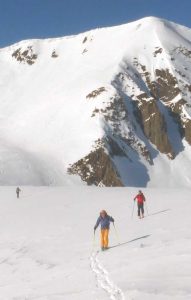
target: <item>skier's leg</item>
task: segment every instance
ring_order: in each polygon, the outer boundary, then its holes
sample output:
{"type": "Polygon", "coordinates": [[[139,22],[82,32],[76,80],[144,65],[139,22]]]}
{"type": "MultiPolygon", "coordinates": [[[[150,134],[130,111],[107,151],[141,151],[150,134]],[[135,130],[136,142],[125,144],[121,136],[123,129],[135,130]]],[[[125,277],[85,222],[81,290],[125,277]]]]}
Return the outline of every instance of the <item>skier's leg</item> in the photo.
{"type": "Polygon", "coordinates": [[[104,248],[108,248],[109,240],[109,229],[105,229],[104,242],[104,248]]]}
{"type": "Polygon", "coordinates": [[[104,229],[101,229],[101,233],[100,231],[101,235],[100,237],[101,241],[101,247],[103,250],[104,246],[104,229]]]}
{"type": "Polygon", "coordinates": [[[138,204],[138,217],[140,217],[140,204],[138,204]]]}

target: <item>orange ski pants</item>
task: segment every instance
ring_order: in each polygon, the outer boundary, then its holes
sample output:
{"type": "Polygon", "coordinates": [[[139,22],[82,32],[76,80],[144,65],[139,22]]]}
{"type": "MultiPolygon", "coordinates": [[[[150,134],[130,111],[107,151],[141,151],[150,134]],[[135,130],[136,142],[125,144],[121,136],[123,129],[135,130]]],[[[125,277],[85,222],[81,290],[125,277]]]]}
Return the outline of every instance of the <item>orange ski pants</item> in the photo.
{"type": "Polygon", "coordinates": [[[109,229],[101,229],[101,247],[106,248],[108,247],[109,239],[108,240],[109,233],[109,229]]]}

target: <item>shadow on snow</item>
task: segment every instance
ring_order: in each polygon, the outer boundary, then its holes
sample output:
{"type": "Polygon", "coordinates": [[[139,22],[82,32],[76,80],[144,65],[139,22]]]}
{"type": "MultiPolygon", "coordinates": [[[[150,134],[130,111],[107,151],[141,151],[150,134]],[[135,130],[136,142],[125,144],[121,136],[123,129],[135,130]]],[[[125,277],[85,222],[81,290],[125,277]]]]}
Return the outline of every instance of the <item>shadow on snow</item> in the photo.
{"type": "Polygon", "coordinates": [[[142,236],[131,240],[123,243],[120,243],[120,244],[109,247],[109,249],[117,247],[123,246],[130,243],[137,241],[141,239],[144,239],[150,237],[150,235],[144,235],[146,236],[142,236]]]}
{"type": "Polygon", "coordinates": [[[171,210],[172,209],[164,209],[166,210],[162,210],[151,214],[148,214],[148,216],[151,216],[163,213],[171,210]]]}

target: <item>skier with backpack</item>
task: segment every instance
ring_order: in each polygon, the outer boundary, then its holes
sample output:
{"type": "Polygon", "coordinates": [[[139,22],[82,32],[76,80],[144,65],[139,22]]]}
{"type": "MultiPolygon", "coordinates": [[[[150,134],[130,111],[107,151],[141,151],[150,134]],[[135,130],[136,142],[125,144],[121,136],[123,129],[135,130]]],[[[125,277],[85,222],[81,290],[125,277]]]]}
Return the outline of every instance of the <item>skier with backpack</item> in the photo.
{"type": "Polygon", "coordinates": [[[109,239],[108,240],[109,235],[110,223],[113,222],[114,224],[114,219],[110,216],[109,216],[105,210],[102,210],[100,213],[100,215],[97,220],[97,221],[94,227],[94,236],[96,230],[99,225],[101,226],[101,247],[102,251],[106,250],[108,249],[109,239]]]}
{"type": "Polygon", "coordinates": [[[140,189],[138,193],[135,197],[134,200],[135,201],[137,201],[138,211],[138,217],[141,218],[139,219],[144,218],[144,203],[146,200],[144,195],[140,189]]]}

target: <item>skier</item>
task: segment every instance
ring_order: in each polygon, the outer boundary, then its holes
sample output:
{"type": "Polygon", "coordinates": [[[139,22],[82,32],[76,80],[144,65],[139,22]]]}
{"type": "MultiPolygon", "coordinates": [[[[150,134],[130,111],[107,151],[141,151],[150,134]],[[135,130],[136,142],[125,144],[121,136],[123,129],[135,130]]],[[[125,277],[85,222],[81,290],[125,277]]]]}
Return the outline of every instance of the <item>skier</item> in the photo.
{"type": "Polygon", "coordinates": [[[19,197],[21,190],[18,186],[16,189],[17,198],[19,198],[19,197]]]}
{"type": "Polygon", "coordinates": [[[102,251],[107,250],[108,248],[109,241],[108,239],[110,226],[110,222],[113,222],[114,224],[114,219],[110,216],[109,216],[105,210],[103,210],[100,212],[100,216],[98,218],[96,223],[94,227],[94,235],[98,226],[101,225],[101,247],[102,251]]]}
{"type": "Polygon", "coordinates": [[[134,201],[137,200],[138,210],[138,217],[141,218],[139,219],[144,218],[144,203],[146,200],[144,195],[140,189],[139,192],[134,199],[134,201]]]}

